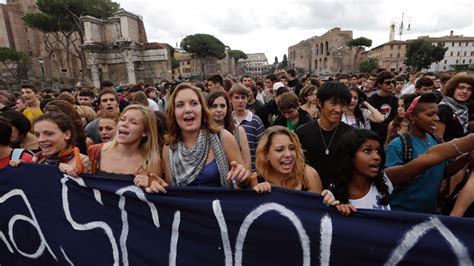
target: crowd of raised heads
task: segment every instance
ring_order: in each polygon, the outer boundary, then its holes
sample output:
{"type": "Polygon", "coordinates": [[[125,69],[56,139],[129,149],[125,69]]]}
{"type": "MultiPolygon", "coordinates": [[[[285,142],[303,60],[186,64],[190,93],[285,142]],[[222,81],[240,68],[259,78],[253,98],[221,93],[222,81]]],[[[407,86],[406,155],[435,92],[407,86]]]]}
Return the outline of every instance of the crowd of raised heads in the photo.
{"type": "Polygon", "coordinates": [[[359,209],[394,210],[474,217],[474,133],[474,74],[470,72],[448,73],[394,73],[383,70],[369,74],[341,74],[330,76],[299,75],[292,69],[259,77],[242,76],[237,79],[213,75],[202,81],[161,81],[157,84],[138,84],[123,86],[104,80],[99,88],[85,88],[81,86],[56,90],[23,85],[16,91],[0,90],[0,167],[21,167],[21,162],[56,165],[60,171],[73,177],[92,175],[106,176],[110,179],[128,179],[149,193],[166,193],[168,186],[210,186],[231,189],[252,189],[259,193],[270,193],[273,186],[322,194],[324,203],[347,216],[359,209]]]}

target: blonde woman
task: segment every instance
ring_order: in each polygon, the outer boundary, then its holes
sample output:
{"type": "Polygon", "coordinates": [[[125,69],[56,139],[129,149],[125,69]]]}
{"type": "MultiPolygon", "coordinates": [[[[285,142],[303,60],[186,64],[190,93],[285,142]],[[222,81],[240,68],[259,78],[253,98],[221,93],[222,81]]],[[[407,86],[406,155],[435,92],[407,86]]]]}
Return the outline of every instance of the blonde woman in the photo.
{"type": "Polygon", "coordinates": [[[97,119],[97,115],[96,113],[91,107],[83,105],[75,105],[75,107],[81,118],[81,121],[84,128],[85,128],[86,125],[96,119],[97,119]]]}
{"type": "Polygon", "coordinates": [[[324,202],[333,205],[340,204],[334,198],[331,192],[327,190],[323,191],[321,180],[316,170],[310,166],[305,164],[303,150],[296,134],[285,127],[281,126],[274,126],[267,129],[261,139],[257,148],[256,155],[256,172],[253,173],[251,179],[251,187],[259,193],[271,191],[271,186],[318,193],[324,196],[324,202]]]}
{"type": "Polygon", "coordinates": [[[117,131],[113,140],[107,143],[89,146],[88,153],[91,164],[91,170],[92,174],[111,176],[128,179],[135,179],[135,185],[140,180],[156,179],[162,175],[161,158],[159,151],[158,135],[154,113],[147,107],[139,105],[130,105],[124,110],[119,119],[117,126],[117,131]]]}

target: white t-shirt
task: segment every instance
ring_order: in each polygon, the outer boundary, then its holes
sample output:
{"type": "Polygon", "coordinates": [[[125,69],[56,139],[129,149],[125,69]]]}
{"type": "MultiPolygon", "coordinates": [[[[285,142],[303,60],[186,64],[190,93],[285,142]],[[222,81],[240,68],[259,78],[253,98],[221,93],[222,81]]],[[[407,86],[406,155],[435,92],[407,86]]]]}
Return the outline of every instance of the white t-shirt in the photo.
{"type": "Polygon", "coordinates": [[[345,113],[343,113],[341,120],[341,121],[354,128],[365,129],[371,129],[370,124],[370,120],[367,118],[372,114],[370,110],[363,108],[361,109],[364,120],[365,121],[360,121],[359,123],[354,119],[347,117],[345,113]]]}
{"type": "Polygon", "coordinates": [[[259,93],[257,93],[256,100],[258,100],[263,104],[265,104],[263,96],[259,93]]]}
{"type": "Polygon", "coordinates": [[[154,101],[148,98],[147,97],[148,103],[149,108],[150,108],[154,111],[159,111],[159,109],[158,104],[154,101]]]}
{"type": "MultiPolygon", "coordinates": [[[[363,209],[384,210],[391,210],[391,209],[389,205],[381,205],[380,200],[381,202],[381,195],[379,191],[377,189],[374,183],[373,183],[370,188],[368,193],[364,196],[362,198],[353,200],[354,199],[349,199],[349,203],[351,204],[358,209],[363,209]]],[[[384,180],[388,187],[388,190],[390,194],[391,194],[393,190],[393,186],[389,179],[384,174],[384,180]]]]}
{"type": "Polygon", "coordinates": [[[401,90],[401,95],[410,94],[415,93],[416,89],[415,90],[415,85],[413,84],[411,84],[405,87],[401,90]]]}

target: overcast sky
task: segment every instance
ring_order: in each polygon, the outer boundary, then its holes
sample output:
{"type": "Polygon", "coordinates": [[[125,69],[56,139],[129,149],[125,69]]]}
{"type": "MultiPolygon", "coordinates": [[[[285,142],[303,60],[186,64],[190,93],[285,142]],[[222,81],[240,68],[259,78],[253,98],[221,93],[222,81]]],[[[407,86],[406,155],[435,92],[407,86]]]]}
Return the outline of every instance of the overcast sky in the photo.
{"type": "Polygon", "coordinates": [[[362,36],[372,39],[374,47],[388,41],[389,35],[389,26],[392,21],[399,22],[403,12],[405,13],[405,27],[411,20],[411,30],[403,33],[402,40],[412,39],[422,35],[428,35],[438,37],[448,35],[451,29],[454,33],[474,37],[474,5],[472,0],[431,0],[427,1],[412,0],[231,0],[115,0],[126,10],[139,15],[143,18],[149,42],[166,42],[173,46],[180,42],[185,36],[198,33],[212,34],[233,49],[238,49],[248,53],[264,52],[271,64],[277,55],[280,62],[283,55],[287,53],[288,47],[313,36],[320,36],[332,28],[339,27],[344,30],[352,30],[354,38],[362,36]]]}
{"type": "Polygon", "coordinates": [[[248,53],[264,52],[271,64],[277,55],[280,61],[287,52],[288,47],[313,36],[319,36],[335,26],[345,30],[352,30],[354,38],[363,36],[373,40],[373,47],[388,41],[390,22],[399,19],[405,12],[405,26],[411,17],[411,30],[403,33],[402,40],[413,39],[420,35],[441,36],[449,35],[450,30],[454,30],[454,34],[462,34],[466,36],[474,36],[474,8],[472,0],[449,0],[445,1],[435,0],[428,1],[408,0],[288,0],[281,1],[243,0],[224,1],[210,0],[179,0],[175,1],[137,0],[118,0],[122,8],[143,17],[149,41],[166,42],[174,46],[185,36],[198,33],[212,34],[233,49],[238,49],[248,53]]]}

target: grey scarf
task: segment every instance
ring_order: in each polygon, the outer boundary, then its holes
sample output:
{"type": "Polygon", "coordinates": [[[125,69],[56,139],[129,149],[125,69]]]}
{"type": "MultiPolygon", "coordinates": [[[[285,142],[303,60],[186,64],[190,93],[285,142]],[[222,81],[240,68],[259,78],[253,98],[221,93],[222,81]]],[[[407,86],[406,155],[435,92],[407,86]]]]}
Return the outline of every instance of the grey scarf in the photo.
{"type": "Polygon", "coordinates": [[[212,134],[207,130],[204,129],[200,131],[196,144],[190,149],[187,148],[183,142],[179,142],[175,145],[170,146],[169,153],[170,172],[172,185],[181,186],[185,186],[191,184],[201,172],[205,165],[210,147],[213,150],[220,175],[221,187],[231,188],[230,184],[227,182],[226,177],[230,169],[221,141],[218,134],[212,134]]]}
{"type": "Polygon", "coordinates": [[[465,134],[469,133],[468,132],[468,124],[469,116],[467,104],[461,103],[450,97],[446,96],[442,100],[439,104],[440,105],[446,105],[450,107],[450,108],[453,112],[458,118],[459,122],[463,128],[465,134]]]}

